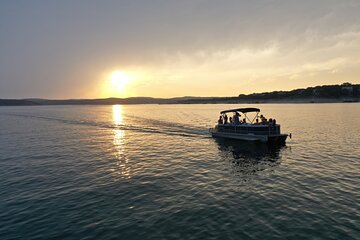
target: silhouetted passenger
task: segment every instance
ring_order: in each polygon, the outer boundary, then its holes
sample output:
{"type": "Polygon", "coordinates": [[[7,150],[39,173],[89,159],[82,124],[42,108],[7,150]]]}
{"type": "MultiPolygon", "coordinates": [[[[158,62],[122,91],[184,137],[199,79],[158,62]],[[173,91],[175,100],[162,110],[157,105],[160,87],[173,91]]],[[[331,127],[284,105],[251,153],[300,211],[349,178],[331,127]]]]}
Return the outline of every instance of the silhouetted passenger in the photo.
{"type": "Polygon", "coordinates": [[[218,124],[223,124],[223,120],[221,115],[218,120],[218,124]]]}
{"type": "Polygon", "coordinates": [[[269,125],[273,125],[273,121],[271,117],[269,120],[269,125]]]}
{"type": "Polygon", "coordinates": [[[227,124],[228,122],[228,118],[226,114],[224,116],[224,124],[227,124]]]}
{"type": "Polygon", "coordinates": [[[234,124],[238,125],[239,123],[240,125],[240,119],[239,121],[240,114],[237,112],[236,112],[233,118],[234,124]]]}
{"type": "Polygon", "coordinates": [[[276,119],[273,119],[273,125],[276,126],[276,119]]]}
{"type": "Polygon", "coordinates": [[[257,117],[256,120],[255,124],[258,125],[259,123],[259,119],[257,117]]]}
{"type": "Polygon", "coordinates": [[[229,123],[232,124],[233,124],[233,120],[231,116],[229,119],[229,123]]]}
{"type": "Polygon", "coordinates": [[[266,123],[267,125],[267,119],[262,115],[260,116],[261,122],[261,124],[265,125],[266,123]]]}
{"type": "Polygon", "coordinates": [[[242,123],[245,124],[246,122],[246,118],[243,118],[243,119],[242,123]]]}

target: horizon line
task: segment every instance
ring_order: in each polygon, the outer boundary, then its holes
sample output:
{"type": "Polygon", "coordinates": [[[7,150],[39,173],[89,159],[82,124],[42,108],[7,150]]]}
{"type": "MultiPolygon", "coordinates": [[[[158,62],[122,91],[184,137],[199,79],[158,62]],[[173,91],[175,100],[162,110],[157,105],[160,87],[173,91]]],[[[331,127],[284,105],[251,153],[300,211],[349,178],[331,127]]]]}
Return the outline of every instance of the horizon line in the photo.
{"type": "Polygon", "coordinates": [[[276,90],[264,92],[255,92],[247,94],[241,94],[241,93],[235,96],[187,96],[163,97],[139,96],[127,97],[119,97],[87,98],[65,98],[61,99],[51,98],[33,97],[19,98],[0,98],[0,99],[5,100],[46,100],[57,101],[78,100],[92,100],[113,99],[123,99],[121,100],[136,98],[142,98],[161,99],[165,99],[186,98],[229,98],[238,97],[241,95],[246,95],[246,96],[254,94],[260,94],[278,92],[290,92],[296,90],[311,88],[321,87],[328,86],[339,86],[347,84],[354,85],[359,85],[360,83],[355,83],[346,82],[339,84],[319,85],[300,88],[297,88],[289,90],[276,90]]]}

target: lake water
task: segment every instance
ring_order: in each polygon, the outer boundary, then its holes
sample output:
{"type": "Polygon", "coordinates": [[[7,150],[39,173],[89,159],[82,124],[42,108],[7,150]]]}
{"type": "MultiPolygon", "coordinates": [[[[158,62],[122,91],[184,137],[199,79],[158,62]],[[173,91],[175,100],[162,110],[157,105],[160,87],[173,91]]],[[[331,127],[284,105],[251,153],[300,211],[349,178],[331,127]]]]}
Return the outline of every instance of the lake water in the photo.
{"type": "Polygon", "coordinates": [[[360,239],[360,103],[342,104],[273,104],[257,105],[266,117],[276,118],[284,133],[292,133],[293,138],[287,140],[286,146],[279,148],[271,148],[261,144],[249,144],[216,140],[210,137],[207,130],[217,119],[220,110],[237,107],[250,107],[246,105],[164,105],[0,107],[0,239],[337,239],[360,239]]]}

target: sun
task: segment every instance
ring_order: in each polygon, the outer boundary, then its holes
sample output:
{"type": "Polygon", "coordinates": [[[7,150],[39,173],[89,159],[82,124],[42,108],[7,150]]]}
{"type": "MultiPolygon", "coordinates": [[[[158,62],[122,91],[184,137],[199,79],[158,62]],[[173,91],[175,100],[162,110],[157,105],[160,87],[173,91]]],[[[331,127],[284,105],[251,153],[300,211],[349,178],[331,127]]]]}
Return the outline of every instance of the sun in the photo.
{"type": "Polygon", "coordinates": [[[134,86],[135,86],[138,79],[139,74],[136,72],[128,70],[120,69],[114,69],[116,70],[108,71],[104,72],[104,74],[101,81],[101,86],[99,86],[101,93],[102,97],[128,97],[134,94],[134,86]]]}
{"type": "Polygon", "coordinates": [[[132,79],[130,75],[123,71],[118,70],[113,72],[112,71],[110,79],[111,81],[111,86],[115,91],[115,89],[118,91],[124,91],[125,88],[128,83],[132,79]]]}

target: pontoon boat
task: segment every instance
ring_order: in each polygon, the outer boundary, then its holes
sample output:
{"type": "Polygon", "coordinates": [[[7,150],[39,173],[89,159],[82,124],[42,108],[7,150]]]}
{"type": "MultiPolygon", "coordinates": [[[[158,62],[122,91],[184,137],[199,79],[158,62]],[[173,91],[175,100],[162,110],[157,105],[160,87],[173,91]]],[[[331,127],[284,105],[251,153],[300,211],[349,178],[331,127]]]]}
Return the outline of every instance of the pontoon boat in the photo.
{"type": "Polygon", "coordinates": [[[218,123],[214,128],[210,128],[209,130],[213,137],[227,138],[232,139],[251,141],[257,141],[269,143],[284,144],[288,134],[281,134],[280,129],[280,125],[275,122],[277,121],[268,121],[261,115],[259,118],[260,109],[256,108],[239,108],[237,109],[233,109],[222,111],[220,112],[221,116],[218,123]],[[228,122],[226,113],[234,113],[233,120],[228,122]],[[247,115],[247,114],[251,112],[255,112],[256,114],[254,118],[250,120],[247,115]],[[243,121],[238,120],[240,116],[243,117],[243,121]],[[241,112],[244,116],[241,116],[241,112]]]}

